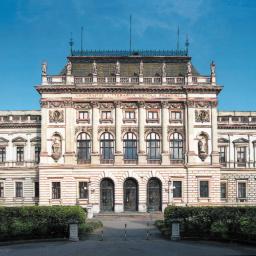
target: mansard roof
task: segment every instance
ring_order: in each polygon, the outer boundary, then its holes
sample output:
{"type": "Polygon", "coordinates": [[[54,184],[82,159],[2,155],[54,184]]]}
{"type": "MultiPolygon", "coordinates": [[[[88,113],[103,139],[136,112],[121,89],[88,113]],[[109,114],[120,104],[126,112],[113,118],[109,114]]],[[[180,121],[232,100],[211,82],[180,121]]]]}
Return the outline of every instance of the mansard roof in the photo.
{"type": "MultiPolygon", "coordinates": [[[[154,51],[150,50],[148,51],[133,51],[130,55],[130,51],[87,51],[79,52],[68,57],[69,60],[72,64],[72,75],[77,76],[89,76],[93,74],[92,65],[94,61],[97,63],[97,75],[100,77],[108,77],[115,76],[116,64],[118,60],[120,64],[120,77],[133,77],[139,75],[139,70],[140,62],[143,61],[143,73],[144,77],[153,77],[162,75],[162,64],[166,63],[166,77],[174,77],[185,76],[187,71],[187,63],[191,60],[186,51],[154,51]]],[[[194,66],[192,64],[192,75],[196,76],[200,75],[194,66]]],[[[66,75],[66,69],[65,66],[59,75],[66,75]]]]}

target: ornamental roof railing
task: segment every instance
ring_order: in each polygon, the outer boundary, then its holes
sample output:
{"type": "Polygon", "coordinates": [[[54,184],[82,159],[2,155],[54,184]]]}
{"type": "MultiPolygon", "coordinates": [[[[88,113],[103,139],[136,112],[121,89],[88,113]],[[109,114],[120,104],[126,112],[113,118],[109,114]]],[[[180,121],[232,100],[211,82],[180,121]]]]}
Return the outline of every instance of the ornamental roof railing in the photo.
{"type": "Polygon", "coordinates": [[[188,51],[186,50],[131,50],[133,51],[125,50],[77,50],[73,50],[71,54],[71,56],[75,56],[77,57],[81,56],[88,57],[122,57],[137,56],[148,57],[169,56],[188,56],[188,51]]]}

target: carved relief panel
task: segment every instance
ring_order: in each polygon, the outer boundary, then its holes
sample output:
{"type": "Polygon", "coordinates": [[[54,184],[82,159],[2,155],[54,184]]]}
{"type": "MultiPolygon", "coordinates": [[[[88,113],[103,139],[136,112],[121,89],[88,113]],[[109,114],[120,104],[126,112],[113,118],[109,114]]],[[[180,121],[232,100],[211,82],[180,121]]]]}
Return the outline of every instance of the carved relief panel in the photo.
{"type": "Polygon", "coordinates": [[[60,123],[64,122],[64,111],[62,110],[50,110],[49,113],[49,122],[52,123],[60,123]]]}

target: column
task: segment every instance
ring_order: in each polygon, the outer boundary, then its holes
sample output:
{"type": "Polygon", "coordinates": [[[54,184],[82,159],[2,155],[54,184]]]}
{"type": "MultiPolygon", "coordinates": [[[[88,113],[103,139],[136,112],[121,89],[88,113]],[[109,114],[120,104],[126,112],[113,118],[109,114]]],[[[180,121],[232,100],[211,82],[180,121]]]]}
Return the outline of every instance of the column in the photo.
{"type": "Polygon", "coordinates": [[[122,115],[121,102],[116,102],[114,103],[115,107],[115,164],[122,164],[123,162],[123,149],[121,133],[122,121],[122,115]]]}
{"type": "Polygon", "coordinates": [[[94,164],[99,164],[99,145],[98,134],[99,116],[99,107],[98,102],[93,102],[91,103],[92,111],[92,146],[91,163],[94,164]]]}
{"type": "Polygon", "coordinates": [[[193,103],[188,102],[187,107],[186,105],[187,117],[187,122],[186,126],[187,132],[186,130],[187,140],[187,163],[189,164],[193,164],[194,161],[195,163],[195,157],[196,155],[194,141],[193,123],[195,118],[193,103]]]}
{"type": "Polygon", "coordinates": [[[161,105],[162,105],[161,114],[162,114],[161,118],[162,136],[162,165],[167,165],[170,163],[169,158],[169,151],[168,134],[169,114],[168,106],[168,102],[162,102],[161,105]]]}
{"type": "Polygon", "coordinates": [[[218,129],[217,120],[218,116],[217,113],[216,102],[213,102],[212,105],[211,112],[212,130],[212,155],[211,153],[212,160],[212,164],[215,165],[219,165],[219,158],[218,141],[218,129]]]}
{"type": "Polygon", "coordinates": [[[76,115],[75,111],[72,107],[71,105],[66,107],[65,112],[66,113],[65,118],[65,155],[64,153],[65,164],[75,164],[76,161],[75,156],[75,142],[74,144],[75,138],[74,140],[75,133],[74,129],[75,127],[74,125],[76,121],[75,119],[76,115]]]}
{"type": "MultiPolygon", "coordinates": [[[[40,161],[40,165],[46,163],[47,163],[48,152],[47,147],[47,133],[48,115],[48,109],[44,107],[43,108],[43,104],[41,101],[41,144],[40,161]]],[[[50,156],[50,151],[49,154],[50,156]]]]}
{"type": "Polygon", "coordinates": [[[138,164],[141,165],[145,164],[147,163],[146,150],[146,145],[144,136],[145,134],[145,127],[146,117],[145,102],[139,102],[138,105],[139,109],[138,114],[139,134],[139,147],[138,160],[138,164]]]}

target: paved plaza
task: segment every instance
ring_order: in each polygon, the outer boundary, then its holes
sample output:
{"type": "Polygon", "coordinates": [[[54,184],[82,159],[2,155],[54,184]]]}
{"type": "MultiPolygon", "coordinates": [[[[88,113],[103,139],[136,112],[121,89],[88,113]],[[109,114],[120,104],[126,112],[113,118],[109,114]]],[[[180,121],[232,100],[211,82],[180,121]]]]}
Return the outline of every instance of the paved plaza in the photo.
{"type": "Polygon", "coordinates": [[[174,242],[164,239],[153,225],[153,221],[146,217],[141,216],[134,218],[118,218],[112,219],[107,217],[101,218],[104,224],[103,242],[101,239],[101,229],[89,236],[87,240],[76,242],[69,242],[65,241],[59,242],[42,242],[3,246],[0,247],[0,256],[17,256],[21,255],[28,256],[85,256],[120,256],[138,256],[145,255],[149,256],[162,255],[182,256],[180,255],[198,256],[245,255],[256,255],[256,248],[253,247],[234,244],[216,243],[217,242],[184,241],[174,242]],[[150,230],[151,235],[149,240],[146,240],[147,236],[147,230],[150,230]],[[124,227],[127,223],[127,235],[125,241],[125,236],[124,227]]]}

